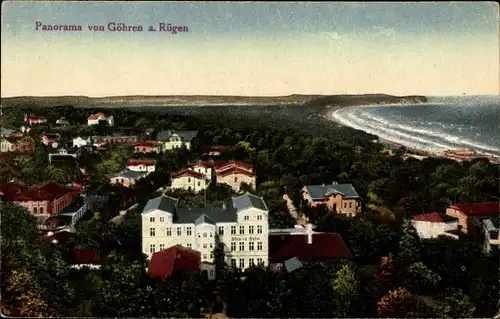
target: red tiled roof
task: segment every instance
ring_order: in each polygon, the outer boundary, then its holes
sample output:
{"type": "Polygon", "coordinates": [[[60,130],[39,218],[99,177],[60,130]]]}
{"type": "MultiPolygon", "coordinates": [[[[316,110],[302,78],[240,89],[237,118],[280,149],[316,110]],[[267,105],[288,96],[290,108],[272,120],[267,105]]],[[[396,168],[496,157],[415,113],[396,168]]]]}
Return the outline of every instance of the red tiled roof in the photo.
{"type": "Polygon", "coordinates": [[[28,121],[29,119],[34,120],[46,120],[46,118],[42,116],[30,115],[27,116],[28,121]]]}
{"type": "Polygon", "coordinates": [[[152,160],[130,160],[127,162],[127,166],[137,166],[141,165],[150,166],[154,166],[156,163],[156,161],[152,160]]]}
{"type": "Polygon", "coordinates": [[[184,169],[182,170],[171,174],[171,178],[176,178],[184,176],[190,176],[199,179],[203,179],[204,177],[204,175],[200,173],[188,169],[184,169]]]}
{"type": "Polygon", "coordinates": [[[476,203],[460,204],[456,204],[450,207],[459,211],[468,216],[484,216],[495,215],[500,214],[500,202],[488,202],[486,203],[476,203]]]}
{"type": "Polygon", "coordinates": [[[71,192],[77,192],[78,190],[66,188],[61,186],[54,182],[49,182],[44,184],[40,185],[33,186],[29,188],[24,187],[14,183],[10,183],[0,186],[0,188],[5,195],[5,200],[10,201],[41,201],[50,200],[61,197],[71,192]]]}
{"type": "Polygon", "coordinates": [[[224,169],[228,166],[231,167],[240,167],[246,169],[253,169],[253,167],[251,164],[243,162],[235,161],[222,161],[220,162],[216,162],[215,165],[214,165],[217,170],[224,169]]]}
{"type": "Polygon", "coordinates": [[[176,245],[164,250],[157,252],[152,255],[148,270],[148,276],[165,279],[169,277],[174,271],[193,272],[198,272],[200,269],[200,263],[201,261],[200,252],[183,247],[179,245],[176,245]]]}
{"type": "Polygon", "coordinates": [[[95,120],[102,116],[102,117],[106,118],[106,115],[103,113],[100,112],[98,113],[93,114],[88,117],[88,120],[95,120]]]}
{"type": "Polygon", "coordinates": [[[307,260],[320,258],[341,259],[348,259],[353,257],[351,253],[344,243],[340,235],[333,233],[313,233],[312,238],[313,236],[312,244],[308,244],[308,234],[278,235],[269,234],[269,263],[280,263],[296,256],[299,260],[307,260]]]}
{"type": "Polygon", "coordinates": [[[233,174],[240,174],[245,175],[250,177],[254,177],[255,175],[247,170],[239,168],[240,167],[230,167],[230,168],[216,172],[217,176],[225,176],[233,174]]]}
{"type": "Polygon", "coordinates": [[[444,214],[436,212],[431,213],[423,214],[422,214],[414,216],[412,220],[419,221],[435,223],[444,223],[454,221],[458,220],[457,219],[457,218],[444,214]]]}
{"type": "Polygon", "coordinates": [[[155,144],[151,142],[140,142],[136,143],[135,147],[145,147],[156,148],[156,144],[155,144]]]}

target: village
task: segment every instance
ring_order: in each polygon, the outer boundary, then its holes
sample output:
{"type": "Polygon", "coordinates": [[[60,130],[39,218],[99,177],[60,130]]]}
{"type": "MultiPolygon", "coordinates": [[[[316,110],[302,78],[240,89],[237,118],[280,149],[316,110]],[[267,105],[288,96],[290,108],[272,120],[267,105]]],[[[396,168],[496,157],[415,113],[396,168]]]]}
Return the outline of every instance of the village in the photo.
{"type": "MultiPolygon", "coordinates": [[[[348,260],[354,258],[349,247],[338,233],[318,231],[304,212],[303,206],[312,207],[325,206],[330,214],[353,218],[363,213],[363,203],[367,201],[360,197],[352,184],[334,182],[312,185],[301,185],[299,194],[291,194],[287,191],[280,195],[286,204],[287,212],[295,223],[288,228],[274,228],[269,222],[270,211],[264,199],[255,193],[259,185],[252,162],[223,158],[224,153],[230,151],[235,145],[199,145],[196,141],[198,130],[146,130],[142,136],[123,135],[112,117],[100,112],[88,116],[87,126],[105,126],[113,133],[108,135],[72,136],[72,140],[63,140],[60,134],[47,131],[40,135],[31,134],[38,125],[47,124],[47,118],[26,113],[23,126],[16,130],[2,129],[1,150],[3,156],[35,153],[37,148],[44,148],[48,163],[70,163],[76,168],[71,180],[61,184],[52,180],[36,185],[27,185],[18,179],[18,174],[3,160],[2,175],[10,177],[0,187],[0,200],[21,206],[36,218],[43,240],[55,243],[67,240],[81,218],[91,219],[98,212],[106,212],[105,218],[111,223],[118,224],[132,211],[139,209],[141,216],[141,253],[147,256],[149,275],[166,279],[175,271],[205,271],[210,278],[215,278],[214,250],[218,241],[222,244],[226,265],[242,270],[259,265],[278,271],[292,272],[302,267],[303,262],[317,259],[348,260]],[[101,183],[117,186],[113,191],[91,190],[89,186],[92,172],[87,172],[78,159],[85,154],[109,152],[110,148],[124,150],[128,154],[119,170],[105,175],[101,183]],[[199,159],[185,162],[181,168],[167,176],[159,176],[165,183],[159,186],[148,180],[148,176],[158,170],[157,155],[171,152],[191,152],[195,147],[199,159]],[[179,203],[179,191],[206,196],[207,188],[223,184],[229,191],[229,196],[219,199],[223,204],[219,207],[204,205],[193,206],[189,203],[179,203]],[[129,193],[114,202],[109,199],[121,191],[129,193]]],[[[421,240],[444,236],[460,241],[482,238],[485,252],[497,251],[500,245],[499,228],[499,202],[458,203],[442,208],[442,212],[426,212],[412,216],[411,223],[421,240]]],[[[99,252],[75,248],[75,255],[70,258],[73,267],[99,267],[101,260],[99,252]]],[[[52,124],[63,127],[69,124],[63,117],[52,124]]]]}

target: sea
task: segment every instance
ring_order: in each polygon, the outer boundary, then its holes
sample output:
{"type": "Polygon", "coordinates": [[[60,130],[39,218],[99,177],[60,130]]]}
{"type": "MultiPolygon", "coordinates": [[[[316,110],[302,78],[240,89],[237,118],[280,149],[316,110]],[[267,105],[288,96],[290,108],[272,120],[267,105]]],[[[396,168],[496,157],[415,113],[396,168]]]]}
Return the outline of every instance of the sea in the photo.
{"type": "Polygon", "coordinates": [[[348,107],[336,110],[331,115],[336,122],[377,136],[383,139],[403,145],[410,148],[434,152],[447,150],[468,149],[484,155],[500,157],[500,95],[492,96],[428,97],[428,102],[419,104],[407,104],[375,105],[348,107]]]}

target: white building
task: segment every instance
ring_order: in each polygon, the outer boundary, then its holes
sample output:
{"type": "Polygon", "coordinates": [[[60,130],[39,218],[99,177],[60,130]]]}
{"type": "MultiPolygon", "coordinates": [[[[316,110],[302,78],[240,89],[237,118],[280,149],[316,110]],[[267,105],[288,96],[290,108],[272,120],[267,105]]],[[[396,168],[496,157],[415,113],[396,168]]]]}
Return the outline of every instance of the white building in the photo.
{"type": "Polygon", "coordinates": [[[10,152],[13,150],[14,144],[13,142],[9,141],[9,139],[7,138],[1,138],[0,141],[0,152],[4,153],[5,152],[10,152]]]}
{"type": "Polygon", "coordinates": [[[166,130],[168,131],[162,131],[158,133],[157,137],[157,141],[159,141],[161,152],[180,148],[184,146],[189,150],[191,149],[191,142],[198,133],[197,131],[175,131],[175,132],[166,130]]]}
{"type": "Polygon", "coordinates": [[[84,139],[81,137],[75,137],[77,138],[73,138],[73,147],[80,147],[87,146],[89,141],[88,139],[84,139]]]}
{"type": "Polygon", "coordinates": [[[247,193],[240,196],[232,198],[231,207],[221,208],[191,208],[177,207],[178,200],[164,195],[151,199],[144,208],[142,215],[142,249],[149,259],[154,252],[165,249],[178,244],[201,252],[201,262],[213,262],[213,251],[215,243],[215,236],[218,235],[224,246],[226,261],[229,265],[243,269],[255,264],[268,264],[268,209],[262,198],[247,193]]]}
{"type": "Polygon", "coordinates": [[[199,162],[192,163],[186,168],[193,171],[204,175],[206,180],[211,181],[212,179],[213,167],[213,163],[209,162],[197,161],[199,162]]]}
{"type": "Polygon", "coordinates": [[[495,217],[489,218],[482,220],[482,229],[484,237],[485,242],[484,243],[485,250],[490,253],[492,247],[496,247],[497,250],[500,246],[500,217],[496,216],[495,217]]]}
{"type": "Polygon", "coordinates": [[[458,238],[458,218],[452,217],[448,215],[440,213],[434,212],[432,213],[417,215],[413,217],[412,223],[418,234],[420,238],[425,239],[431,238],[435,238],[441,235],[448,236],[454,238],[458,238]]]}
{"type": "Polygon", "coordinates": [[[204,174],[199,173],[188,169],[184,169],[171,175],[171,179],[172,183],[171,188],[174,189],[183,189],[198,192],[207,188],[209,183],[204,174]]]}
{"type": "Polygon", "coordinates": [[[99,124],[99,121],[106,121],[110,127],[114,125],[114,120],[113,116],[107,116],[103,113],[99,112],[100,113],[96,113],[89,116],[87,122],[88,120],[88,126],[95,125],[99,124]]]}
{"type": "Polygon", "coordinates": [[[156,162],[153,160],[129,160],[127,163],[127,169],[137,172],[151,172],[155,171],[156,162]]]}

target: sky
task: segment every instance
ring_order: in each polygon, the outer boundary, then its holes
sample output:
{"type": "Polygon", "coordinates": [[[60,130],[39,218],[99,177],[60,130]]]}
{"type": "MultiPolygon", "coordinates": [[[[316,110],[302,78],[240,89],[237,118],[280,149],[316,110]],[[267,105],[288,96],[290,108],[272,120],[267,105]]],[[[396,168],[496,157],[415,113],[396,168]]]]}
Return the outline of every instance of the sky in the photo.
{"type": "Polygon", "coordinates": [[[2,5],[1,30],[1,97],[26,96],[84,95],[93,97],[123,95],[226,95],[271,96],[295,94],[347,94],[380,93],[399,95],[419,94],[426,95],[500,95],[499,5],[494,2],[398,3],[341,3],[310,2],[306,3],[222,2],[114,2],[4,1],[2,5]],[[43,25],[80,25],[83,31],[50,31],[36,30],[37,23],[43,25]],[[143,26],[143,32],[121,32],[107,30],[110,22],[143,26]],[[159,30],[160,22],[187,27],[187,32],[173,33],[159,30]],[[93,25],[103,25],[106,31],[97,32],[87,29],[93,25]],[[157,31],[147,31],[150,25],[157,31]]]}

